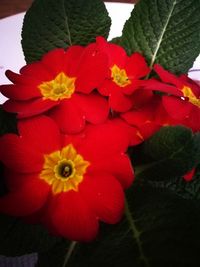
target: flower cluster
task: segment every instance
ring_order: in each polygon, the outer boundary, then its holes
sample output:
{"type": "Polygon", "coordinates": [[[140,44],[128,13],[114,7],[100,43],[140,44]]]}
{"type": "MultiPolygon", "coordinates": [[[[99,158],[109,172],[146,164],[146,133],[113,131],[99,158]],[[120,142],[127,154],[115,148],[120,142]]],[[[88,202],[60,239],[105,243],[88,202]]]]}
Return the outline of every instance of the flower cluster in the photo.
{"type": "Polygon", "coordinates": [[[13,84],[0,86],[0,90],[8,99],[3,106],[6,111],[17,113],[19,135],[11,134],[5,134],[0,139],[0,159],[5,166],[4,176],[9,193],[0,198],[0,211],[11,215],[18,216],[29,222],[43,223],[53,233],[75,240],[86,241],[92,240],[97,234],[100,221],[113,224],[119,221],[123,213],[124,205],[124,189],[129,188],[134,179],[134,173],[127,152],[128,147],[136,145],[147,139],[161,127],[165,125],[175,125],[180,124],[189,127],[194,131],[199,131],[200,119],[200,87],[186,76],[177,77],[157,65],[153,66],[158,78],[148,78],[151,71],[142,55],[135,52],[129,57],[122,47],[108,42],[103,37],[98,37],[96,41],[85,47],[79,46],[72,46],[67,49],[56,49],[45,54],[41,60],[27,65],[20,70],[20,75],[7,70],[6,74],[13,84]]]}

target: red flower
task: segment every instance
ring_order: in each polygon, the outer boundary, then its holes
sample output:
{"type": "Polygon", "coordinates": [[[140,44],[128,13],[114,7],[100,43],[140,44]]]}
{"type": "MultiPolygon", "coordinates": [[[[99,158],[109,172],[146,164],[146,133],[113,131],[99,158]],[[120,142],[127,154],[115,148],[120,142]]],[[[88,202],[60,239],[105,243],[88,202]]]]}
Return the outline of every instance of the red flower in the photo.
{"type": "Polygon", "coordinates": [[[200,131],[200,86],[192,80],[185,75],[178,77],[171,73],[165,70],[159,65],[155,65],[154,69],[159,76],[162,82],[156,81],[151,81],[147,87],[152,89],[157,90],[168,93],[168,95],[163,95],[162,98],[163,105],[168,114],[175,120],[180,124],[187,126],[191,128],[195,131],[200,131]]]}
{"type": "Polygon", "coordinates": [[[9,192],[8,194],[0,198],[0,211],[15,216],[38,216],[37,220],[43,223],[53,232],[57,234],[74,240],[87,241],[92,239],[96,236],[98,229],[98,220],[112,224],[118,222],[122,216],[124,204],[124,199],[123,188],[129,187],[133,180],[133,171],[128,157],[125,153],[128,143],[124,129],[121,130],[121,125],[118,120],[108,121],[107,123],[96,126],[92,125],[88,125],[83,132],[77,135],[61,135],[56,124],[52,119],[45,116],[35,116],[34,118],[21,120],[19,123],[19,130],[20,136],[9,134],[2,136],[0,140],[1,150],[0,160],[5,164],[5,179],[9,192]]]}
{"type": "Polygon", "coordinates": [[[107,69],[107,56],[100,52],[95,51],[92,43],[86,47],[76,46],[72,46],[65,51],[64,49],[56,49],[43,56],[42,60],[25,66],[20,71],[20,75],[9,71],[6,72],[7,77],[15,84],[1,86],[0,90],[6,97],[11,98],[3,105],[6,111],[18,113],[18,118],[24,118],[29,117],[49,111],[48,115],[52,116],[56,120],[62,131],[72,133],[77,132],[83,129],[86,121],[93,123],[102,123],[107,117],[109,110],[107,102],[104,98],[92,91],[101,83],[105,77],[107,69]],[[63,126],[63,121],[68,123],[64,123],[65,129],[63,126]]]}
{"type": "Polygon", "coordinates": [[[158,65],[156,64],[155,69],[158,74],[163,81],[171,84],[177,88],[182,94],[182,97],[176,98],[178,97],[163,96],[163,104],[165,108],[171,117],[177,120],[181,121],[182,124],[189,127],[195,131],[200,131],[200,86],[191,79],[186,76],[187,75],[182,75],[178,77],[168,72],[158,65]]]}
{"type": "Polygon", "coordinates": [[[109,97],[109,101],[110,107],[114,110],[119,112],[123,112],[128,110],[133,106],[131,95],[134,91],[140,87],[140,79],[148,74],[150,70],[146,63],[144,58],[138,53],[134,53],[129,58],[123,48],[115,44],[109,43],[101,37],[97,37],[97,50],[105,53],[108,57],[109,62],[107,67],[109,67],[106,79],[103,83],[98,89],[101,94],[109,97]]]}

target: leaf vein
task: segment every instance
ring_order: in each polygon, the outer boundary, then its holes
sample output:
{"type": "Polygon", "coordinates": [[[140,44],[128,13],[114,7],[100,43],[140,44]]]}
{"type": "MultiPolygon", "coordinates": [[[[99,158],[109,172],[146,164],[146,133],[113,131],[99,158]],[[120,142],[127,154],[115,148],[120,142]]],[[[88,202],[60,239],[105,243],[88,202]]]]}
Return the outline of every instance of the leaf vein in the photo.
{"type": "Polygon", "coordinates": [[[171,9],[170,10],[165,23],[163,29],[160,34],[157,45],[156,46],[152,59],[151,60],[150,67],[151,69],[154,63],[158,52],[160,47],[163,40],[163,38],[169,23],[173,13],[174,9],[176,5],[177,1],[175,0],[173,4],[171,9]]]}
{"type": "Polygon", "coordinates": [[[140,239],[141,232],[138,230],[133,217],[129,209],[128,203],[125,199],[125,211],[126,217],[128,221],[133,234],[133,238],[134,238],[138,247],[138,248],[140,255],[140,260],[143,261],[145,267],[150,267],[148,260],[145,255],[143,249],[142,245],[142,241],[140,239]]]}

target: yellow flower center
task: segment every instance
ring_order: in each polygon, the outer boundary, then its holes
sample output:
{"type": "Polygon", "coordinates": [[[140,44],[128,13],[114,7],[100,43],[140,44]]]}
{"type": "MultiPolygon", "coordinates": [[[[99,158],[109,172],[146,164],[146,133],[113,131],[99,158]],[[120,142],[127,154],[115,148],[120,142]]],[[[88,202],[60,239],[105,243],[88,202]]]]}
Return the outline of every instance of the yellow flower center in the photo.
{"type": "Polygon", "coordinates": [[[75,89],[75,82],[76,78],[74,77],[68,77],[65,73],[61,72],[54,79],[50,81],[44,82],[38,86],[42,95],[44,98],[45,99],[49,99],[54,101],[70,98],[73,93],[74,93],[75,89]]]}
{"type": "Polygon", "coordinates": [[[113,80],[118,86],[123,87],[127,86],[127,85],[131,84],[131,82],[128,77],[125,69],[120,69],[117,65],[113,65],[113,67],[111,69],[111,76],[113,80]]]}
{"type": "Polygon", "coordinates": [[[188,98],[188,101],[194,105],[200,108],[200,99],[197,98],[193,93],[190,87],[184,86],[182,90],[183,93],[185,98],[188,98]]]}
{"type": "Polygon", "coordinates": [[[44,156],[45,161],[42,170],[40,174],[40,178],[46,181],[50,185],[52,186],[52,191],[55,195],[61,192],[66,192],[70,190],[78,191],[78,185],[82,182],[84,174],[85,174],[86,170],[90,163],[87,161],[85,161],[81,155],[77,153],[76,149],[74,148],[72,144],[70,144],[65,147],[60,151],[56,151],[50,154],[44,156]]]}

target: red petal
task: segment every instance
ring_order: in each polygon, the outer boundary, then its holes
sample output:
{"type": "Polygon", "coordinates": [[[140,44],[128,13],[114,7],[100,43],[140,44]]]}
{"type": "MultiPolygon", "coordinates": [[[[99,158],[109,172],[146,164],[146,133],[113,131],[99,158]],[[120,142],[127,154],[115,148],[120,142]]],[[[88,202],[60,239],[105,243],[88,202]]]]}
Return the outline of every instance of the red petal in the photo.
{"type": "Polygon", "coordinates": [[[73,77],[77,77],[77,75],[78,69],[80,65],[80,61],[85,50],[85,48],[81,46],[76,45],[72,45],[74,46],[69,47],[66,52],[65,63],[66,74],[69,76],[73,77]]]}
{"type": "Polygon", "coordinates": [[[28,77],[34,78],[37,83],[40,83],[46,81],[52,80],[54,78],[48,69],[43,66],[41,62],[42,61],[37,61],[39,62],[36,62],[26,65],[22,68],[21,67],[20,73],[22,74],[22,78],[23,77],[29,78],[28,77]]]}
{"type": "Polygon", "coordinates": [[[128,77],[130,77],[134,79],[138,79],[143,77],[147,75],[150,71],[150,68],[148,67],[144,57],[141,54],[137,53],[133,53],[127,61],[125,68],[127,72],[128,77]]]}
{"type": "Polygon", "coordinates": [[[18,114],[18,118],[25,118],[40,114],[45,112],[55,106],[59,104],[59,102],[58,101],[44,100],[41,98],[37,98],[37,99],[26,101],[14,101],[10,100],[6,101],[3,105],[3,108],[7,111],[12,113],[16,113],[18,114]]]}
{"type": "Polygon", "coordinates": [[[55,108],[51,110],[48,114],[49,116],[55,120],[59,127],[62,132],[66,134],[72,134],[80,132],[84,128],[85,124],[85,116],[80,106],[78,101],[76,101],[76,96],[74,93],[73,97],[68,100],[63,100],[58,107],[55,108]]]}
{"type": "MultiPolygon", "coordinates": [[[[26,181],[17,191],[9,193],[6,195],[0,198],[0,211],[7,214],[15,216],[25,216],[33,213],[40,209],[45,203],[47,199],[49,192],[50,188],[48,184],[44,182],[40,179],[39,178],[37,174],[33,175],[27,175],[27,177],[26,181]]],[[[13,179],[17,179],[17,177],[13,177],[13,179]]]]}
{"type": "Polygon", "coordinates": [[[56,124],[53,120],[46,116],[38,116],[30,119],[26,119],[19,121],[18,126],[19,132],[22,138],[28,142],[32,148],[32,149],[40,151],[44,153],[45,154],[51,153],[53,151],[60,149],[61,141],[60,133],[58,128],[56,124]]]}
{"type": "Polygon", "coordinates": [[[8,168],[4,167],[4,171],[3,178],[5,182],[6,186],[10,193],[11,192],[15,192],[21,188],[26,182],[28,177],[30,177],[30,178],[36,174],[19,173],[16,172],[11,170],[8,168]]]}
{"type": "Polygon", "coordinates": [[[29,77],[15,73],[9,70],[7,70],[5,74],[6,74],[7,78],[15,84],[24,85],[33,84],[31,83],[36,84],[37,82],[34,78],[34,76],[30,77],[31,76],[27,76],[29,77]]]}
{"type": "Polygon", "coordinates": [[[134,179],[134,172],[132,168],[130,160],[127,155],[121,153],[121,154],[110,156],[108,158],[100,159],[96,161],[91,164],[87,171],[87,173],[99,173],[104,172],[113,176],[120,182],[123,187],[124,188],[128,188],[132,183],[134,179]]]}
{"type": "Polygon", "coordinates": [[[133,105],[133,101],[132,97],[124,95],[123,92],[123,88],[116,86],[112,86],[114,87],[110,88],[110,93],[109,102],[110,106],[114,111],[121,112],[125,112],[129,110],[133,105]]]}
{"type": "Polygon", "coordinates": [[[164,107],[170,116],[175,119],[180,120],[186,119],[189,115],[190,111],[193,105],[188,102],[175,97],[169,96],[163,96],[163,103],[164,107]]]}
{"type": "Polygon", "coordinates": [[[140,91],[137,89],[141,89],[143,86],[144,82],[145,81],[141,80],[132,79],[131,82],[131,84],[126,86],[126,87],[123,88],[123,93],[126,95],[130,95],[136,92],[136,91],[140,91]]]}
{"type": "Polygon", "coordinates": [[[166,84],[159,81],[153,78],[142,82],[141,84],[145,90],[159,91],[162,92],[169,94],[171,94],[175,96],[183,96],[183,93],[177,87],[166,84]]]}
{"type": "Polygon", "coordinates": [[[143,124],[148,121],[152,121],[154,118],[156,107],[155,105],[155,110],[153,110],[153,106],[148,105],[143,108],[136,110],[138,109],[134,109],[125,113],[121,114],[121,116],[125,121],[131,125],[138,127],[136,128],[140,127],[141,124],[143,124]]]}
{"type": "Polygon", "coordinates": [[[45,217],[47,226],[58,234],[69,239],[79,241],[90,241],[96,237],[98,230],[98,221],[95,215],[81,196],[79,192],[76,192],[72,190],[71,191],[52,196],[51,200],[49,202],[46,213],[45,217]]]}
{"type": "Polygon", "coordinates": [[[182,124],[190,128],[195,132],[199,132],[200,130],[200,109],[196,106],[192,106],[191,109],[190,113],[188,118],[183,121],[181,121],[182,124]]]}
{"type": "Polygon", "coordinates": [[[138,90],[136,90],[133,95],[134,107],[134,108],[138,109],[137,108],[143,107],[146,104],[153,102],[151,101],[155,101],[154,98],[155,100],[158,96],[153,93],[153,92],[142,89],[138,90]]]}
{"type": "Polygon", "coordinates": [[[43,57],[41,61],[41,63],[46,70],[51,73],[52,77],[54,77],[59,73],[64,71],[64,66],[65,62],[66,52],[64,49],[60,48],[49,51],[47,54],[46,53],[43,57]]]}
{"type": "Polygon", "coordinates": [[[103,83],[102,82],[102,86],[101,84],[97,89],[101,95],[105,96],[109,96],[110,90],[110,86],[111,80],[109,79],[105,79],[103,83]]]}
{"type": "Polygon", "coordinates": [[[115,178],[108,174],[103,173],[95,174],[90,177],[85,178],[85,180],[80,184],[79,191],[83,196],[86,200],[88,204],[100,220],[101,220],[107,223],[113,224],[118,222],[121,218],[123,214],[124,208],[124,194],[121,186],[115,178]]]}
{"type": "Polygon", "coordinates": [[[138,129],[137,133],[136,131],[136,136],[142,140],[140,141],[143,141],[148,138],[161,127],[161,122],[163,126],[163,124],[167,122],[166,121],[164,117],[161,118],[161,109],[157,109],[162,105],[159,105],[161,98],[153,97],[150,102],[143,106],[138,109],[134,109],[121,115],[121,116],[125,121],[131,125],[132,125],[138,129]],[[157,122],[158,116],[160,120],[160,122],[157,122]]]}
{"type": "Polygon", "coordinates": [[[71,46],[73,47],[69,47],[65,52],[65,50],[61,48],[59,49],[55,49],[47,53],[42,59],[42,63],[46,69],[50,71],[54,76],[61,72],[63,72],[67,75],[72,77],[76,76],[76,75],[80,60],[84,51],[84,48],[80,46],[71,46]]]}
{"type": "Polygon", "coordinates": [[[183,83],[180,78],[179,78],[175,75],[171,73],[166,70],[161,66],[159,64],[155,64],[154,67],[155,72],[158,74],[162,81],[166,83],[170,83],[178,87],[179,89],[182,88],[183,84],[183,83]]]}
{"type": "Polygon", "coordinates": [[[143,142],[144,140],[143,136],[142,135],[136,127],[130,127],[131,131],[130,129],[130,136],[129,138],[130,142],[130,146],[134,146],[139,144],[143,142]]]}
{"type": "Polygon", "coordinates": [[[140,135],[143,137],[143,141],[149,138],[156,132],[160,129],[162,125],[158,124],[154,122],[147,122],[145,123],[141,125],[140,124],[139,131],[140,135]]]}
{"type": "Polygon", "coordinates": [[[76,96],[76,100],[79,106],[83,113],[86,120],[91,123],[96,124],[102,123],[107,119],[109,112],[109,108],[108,103],[106,99],[100,95],[94,92],[95,93],[90,93],[89,95],[77,94],[76,96]]]}
{"type": "Polygon", "coordinates": [[[77,149],[83,155],[86,160],[90,159],[94,160],[108,158],[112,155],[115,155],[126,151],[129,145],[130,141],[128,137],[131,133],[121,125],[121,120],[117,120],[107,121],[106,123],[98,125],[88,125],[83,133],[79,136],[74,138],[74,143],[79,142],[77,149]]]}
{"type": "Polygon", "coordinates": [[[20,136],[12,134],[7,134],[1,137],[0,141],[1,149],[1,159],[6,166],[18,172],[28,173],[40,171],[42,167],[44,160],[44,155],[52,152],[60,148],[61,138],[58,129],[56,125],[50,118],[43,116],[39,117],[35,117],[30,120],[21,120],[18,125],[19,131],[20,136]]]}
{"type": "Polygon", "coordinates": [[[79,63],[79,66],[76,83],[76,90],[87,94],[91,92],[93,90],[97,88],[98,88],[105,78],[107,74],[108,63],[108,59],[106,55],[96,50],[96,45],[92,44],[86,47],[79,63]]]}
{"type": "Polygon", "coordinates": [[[13,100],[28,100],[32,98],[39,97],[42,95],[35,85],[31,84],[27,85],[23,85],[15,84],[17,85],[10,84],[8,85],[4,85],[0,86],[0,90],[3,95],[7,97],[12,99],[13,100]]]}
{"type": "Polygon", "coordinates": [[[0,145],[1,149],[0,156],[1,161],[9,168],[17,172],[27,173],[38,172],[42,169],[43,161],[44,161],[42,153],[40,151],[36,151],[32,145],[31,147],[31,143],[13,134],[6,134],[0,138],[0,145]]]}
{"type": "Polygon", "coordinates": [[[106,54],[107,54],[109,61],[108,65],[111,67],[116,64],[119,68],[124,68],[124,66],[128,58],[128,57],[125,51],[121,46],[107,42],[104,38],[100,37],[97,37],[96,41],[98,49],[102,52],[106,54]]]}

